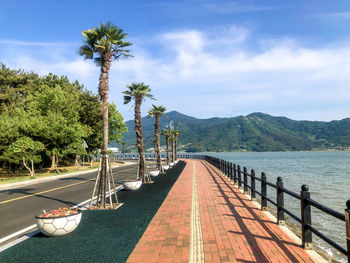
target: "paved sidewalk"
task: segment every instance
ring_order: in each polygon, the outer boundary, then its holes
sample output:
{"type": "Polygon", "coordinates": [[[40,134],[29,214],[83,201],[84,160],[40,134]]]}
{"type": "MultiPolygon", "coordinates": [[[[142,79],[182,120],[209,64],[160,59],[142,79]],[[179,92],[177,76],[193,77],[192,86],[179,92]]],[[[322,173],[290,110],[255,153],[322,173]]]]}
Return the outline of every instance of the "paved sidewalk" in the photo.
{"type": "Polygon", "coordinates": [[[308,254],[297,244],[293,241],[273,222],[224,177],[214,168],[204,161],[194,160],[186,160],[187,164],[185,168],[135,248],[127,262],[139,262],[245,262],[313,262],[308,254]]]}

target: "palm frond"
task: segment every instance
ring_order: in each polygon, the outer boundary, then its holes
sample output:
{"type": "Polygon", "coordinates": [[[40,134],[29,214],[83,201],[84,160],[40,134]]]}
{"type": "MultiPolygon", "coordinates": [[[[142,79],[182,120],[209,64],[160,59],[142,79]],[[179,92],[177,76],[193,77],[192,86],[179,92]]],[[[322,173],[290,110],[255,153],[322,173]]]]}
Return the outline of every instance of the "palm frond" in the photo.
{"type": "Polygon", "coordinates": [[[94,62],[97,66],[101,67],[103,64],[103,58],[101,57],[96,57],[95,59],[94,57],[94,62]]]}
{"type": "MultiPolygon", "coordinates": [[[[93,58],[95,52],[101,57],[107,52],[111,52],[110,54],[113,59],[117,60],[122,58],[124,59],[132,56],[129,51],[131,50],[124,48],[133,45],[129,42],[123,40],[126,38],[127,34],[123,32],[124,31],[113,24],[109,21],[99,24],[99,27],[96,27],[82,31],[84,38],[84,48],[89,47],[91,52],[87,55],[83,52],[79,52],[79,54],[88,58],[93,58]]],[[[99,66],[103,65],[102,64],[94,62],[99,66]]],[[[99,63],[104,61],[98,60],[99,63]]]]}
{"type": "Polygon", "coordinates": [[[92,59],[93,57],[93,51],[88,45],[84,45],[82,46],[81,46],[79,50],[79,53],[82,57],[83,55],[85,59],[92,59]]]}
{"type": "Polygon", "coordinates": [[[124,95],[126,96],[123,96],[124,100],[124,104],[126,104],[131,103],[129,102],[133,99],[132,98],[131,96],[124,95]]]}

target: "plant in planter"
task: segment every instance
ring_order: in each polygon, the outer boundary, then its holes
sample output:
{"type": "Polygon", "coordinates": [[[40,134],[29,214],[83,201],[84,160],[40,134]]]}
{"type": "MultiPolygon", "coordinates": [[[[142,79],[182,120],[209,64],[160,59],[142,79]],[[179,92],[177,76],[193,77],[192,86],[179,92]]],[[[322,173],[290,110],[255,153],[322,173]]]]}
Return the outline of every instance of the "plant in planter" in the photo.
{"type": "Polygon", "coordinates": [[[152,170],[154,171],[149,171],[149,174],[154,177],[158,176],[160,172],[159,170],[152,170]]]}
{"type": "Polygon", "coordinates": [[[125,189],[130,191],[134,190],[138,190],[141,186],[142,184],[142,180],[136,179],[134,180],[124,180],[123,179],[122,184],[124,188],[125,189]]]}
{"type": "Polygon", "coordinates": [[[70,233],[76,229],[79,224],[81,220],[82,213],[80,209],[63,208],[59,208],[49,211],[51,212],[46,212],[44,209],[42,213],[35,216],[38,229],[44,234],[48,236],[62,236],[70,233]]]}

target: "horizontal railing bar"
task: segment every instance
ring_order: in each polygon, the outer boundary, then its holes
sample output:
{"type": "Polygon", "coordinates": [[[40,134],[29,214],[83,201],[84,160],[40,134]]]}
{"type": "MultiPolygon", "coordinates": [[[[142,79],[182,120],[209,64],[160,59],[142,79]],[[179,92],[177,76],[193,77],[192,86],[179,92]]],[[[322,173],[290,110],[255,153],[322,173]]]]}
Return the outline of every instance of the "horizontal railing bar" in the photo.
{"type": "Polygon", "coordinates": [[[274,188],[276,188],[276,185],[272,183],[268,182],[266,182],[266,184],[274,188]]]}
{"type": "Polygon", "coordinates": [[[308,200],[312,206],[319,209],[324,212],[339,219],[343,221],[345,221],[345,215],[332,209],[325,206],[312,199],[308,199],[308,200]]]}
{"type": "Polygon", "coordinates": [[[300,200],[300,195],[283,187],[282,190],[283,192],[295,198],[300,200]]]}
{"type": "Polygon", "coordinates": [[[261,182],[261,179],[257,177],[255,177],[256,180],[261,182]]]}
{"type": "Polygon", "coordinates": [[[256,193],[261,196],[261,193],[259,191],[255,190],[255,194],[256,193]]]}
{"type": "Polygon", "coordinates": [[[320,238],[332,246],[345,255],[347,255],[347,250],[345,249],[341,246],[329,238],[327,237],[322,233],[317,230],[311,226],[307,225],[308,228],[315,234],[320,238]]]}
{"type": "Polygon", "coordinates": [[[279,208],[286,213],[294,219],[300,223],[302,223],[302,220],[297,216],[290,211],[282,207],[279,208]]]}
{"type": "Polygon", "coordinates": [[[273,205],[277,206],[277,203],[275,202],[271,199],[265,196],[266,200],[273,204],[273,205]]]}

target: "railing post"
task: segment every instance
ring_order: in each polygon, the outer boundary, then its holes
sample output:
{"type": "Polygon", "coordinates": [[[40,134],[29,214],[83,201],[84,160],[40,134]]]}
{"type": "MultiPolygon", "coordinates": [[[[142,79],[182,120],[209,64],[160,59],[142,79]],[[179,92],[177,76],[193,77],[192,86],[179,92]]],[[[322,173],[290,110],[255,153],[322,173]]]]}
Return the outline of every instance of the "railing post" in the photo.
{"type": "Polygon", "coordinates": [[[276,188],[276,192],[277,208],[277,224],[283,225],[285,222],[284,215],[284,211],[282,210],[284,207],[284,197],[283,186],[283,182],[282,177],[277,177],[276,188]]]}
{"type": "Polygon", "coordinates": [[[348,262],[350,262],[350,198],[346,203],[345,215],[346,233],[347,248],[347,252],[348,262]]]}
{"type": "Polygon", "coordinates": [[[227,178],[229,178],[229,165],[230,165],[229,161],[227,161],[227,178]]]}
{"type": "Polygon", "coordinates": [[[256,199],[255,184],[255,173],[254,169],[251,169],[251,200],[255,200],[256,199]]]}
{"type": "Polygon", "coordinates": [[[266,175],[264,172],[262,172],[261,177],[261,210],[266,211],[267,209],[267,201],[266,197],[267,193],[267,187],[266,180],[267,182],[266,175]]]}
{"type": "Polygon", "coordinates": [[[233,171],[234,181],[234,185],[238,184],[237,183],[237,175],[236,171],[237,173],[236,164],[233,164],[233,171]]]}
{"type": "Polygon", "coordinates": [[[226,176],[229,180],[230,169],[229,171],[230,163],[231,162],[227,161],[227,172],[226,176]]]}
{"type": "Polygon", "coordinates": [[[242,187],[241,174],[241,169],[239,165],[237,165],[237,169],[238,181],[238,188],[240,189],[242,187]]]}
{"type": "Polygon", "coordinates": [[[227,178],[230,179],[230,162],[228,162],[227,167],[227,178]]]}
{"type": "Polygon", "coordinates": [[[232,181],[233,177],[233,165],[231,161],[230,164],[230,169],[229,167],[230,173],[230,181],[232,181]]]}
{"type": "Polygon", "coordinates": [[[227,162],[225,159],[224,164],[224,175],[227,176],[227,162]]]}
{"type": "Polygon", "coordinates": [[[245,166],[243,169],[244,180],[244,184],[242,185],[244,185],[243,190],[245,194],[248,190],[247,179],[247,169],[245,166]]]}
{"type": "Polygon", "coordinates": [[[301,199],[301,209],[302,229],[302,247],[305,249],[311,249],[313,248],[312,241],[312,232],[310,228],[311,224],[311,207],[309,199],[310,199],[310,196],[309,187],[305,184],[301,186],[301,195],[300,193],[301,199]]]}

